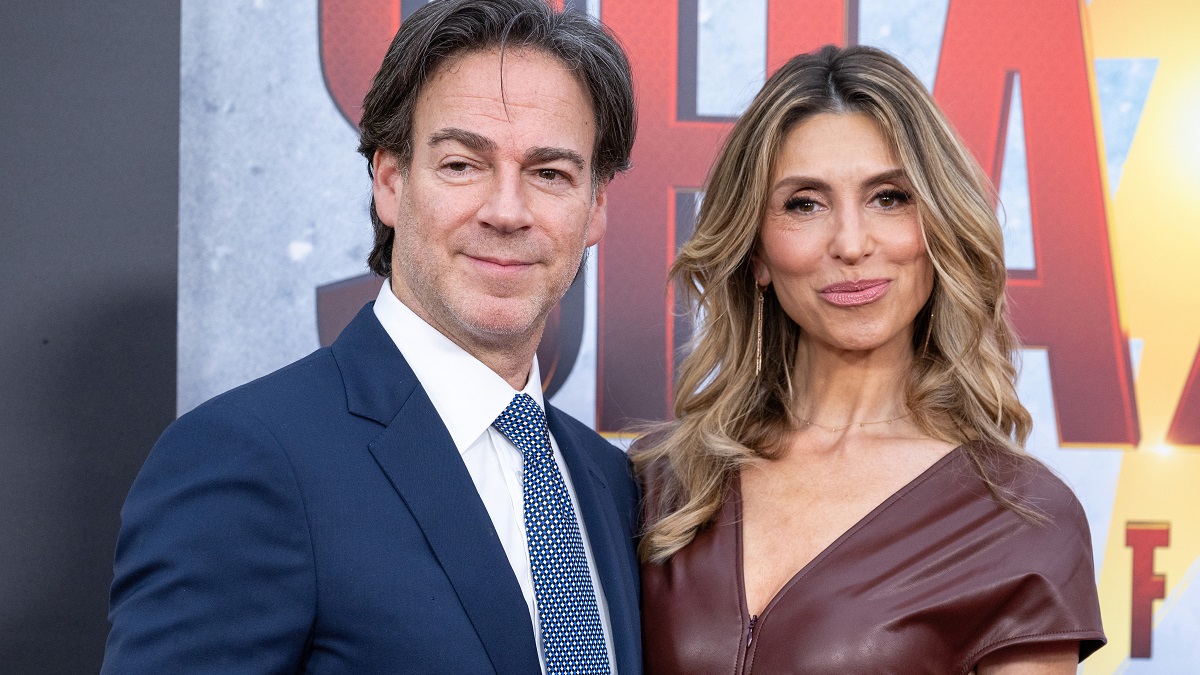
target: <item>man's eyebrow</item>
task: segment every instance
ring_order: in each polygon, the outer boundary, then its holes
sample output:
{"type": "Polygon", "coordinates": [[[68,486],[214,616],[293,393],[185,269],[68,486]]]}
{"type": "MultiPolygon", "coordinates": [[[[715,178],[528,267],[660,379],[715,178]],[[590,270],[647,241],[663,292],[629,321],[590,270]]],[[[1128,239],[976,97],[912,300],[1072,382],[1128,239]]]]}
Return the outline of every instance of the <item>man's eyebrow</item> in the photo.
{"type": "Polygon", "coordinates": [[[485,153],[494,151],[496,146],[493,141],[479,134],[458,128],[443,128],[430,136],[428,145],[434,146],[447,141],[456,142],[477,153],[485,153]]]}
{"type": "Polygon", "coordinates": [[[525,159],[528,164],[536,164],[547,163],[562,160],[568,161],[575,166],[577,170],[583,170],[586,165],[585,159],[577,152],[569,149],[552,147],[537,147],[529,149],[525,154],[525,159]]]}

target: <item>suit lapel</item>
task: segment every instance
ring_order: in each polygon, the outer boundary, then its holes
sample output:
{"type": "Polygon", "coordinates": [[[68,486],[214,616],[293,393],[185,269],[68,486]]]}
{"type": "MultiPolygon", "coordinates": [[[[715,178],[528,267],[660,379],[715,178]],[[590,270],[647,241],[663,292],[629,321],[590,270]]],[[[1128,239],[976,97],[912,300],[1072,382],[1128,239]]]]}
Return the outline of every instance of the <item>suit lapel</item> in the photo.
{"type": "Polygon", "coordinates": [[[636,647],[640,641],[638,593],[633,583],[633,571],[629,562],[633,557],[632,542],[625,533],[612,495],[602,473],[588,454],[586,445],[561,418],[565,414],[547,405],[548,425],[566,462],[580,507],[600,579],[608,606],[618,671],[624,673],[641,672],[641,653],[636,647]]]}
{"type": "Polygon", "coordinates": [[[532,628],[525,600],[490,518],[446,428],[410,368],[374,316],[370,305],[366,306],[331,347],[345,381],[350,412],[386,424],[386,428],[370,445],[371,452],[422,530],[433,553],[449,579],[498,673],[536,673],[540,670],[532,628]]]}

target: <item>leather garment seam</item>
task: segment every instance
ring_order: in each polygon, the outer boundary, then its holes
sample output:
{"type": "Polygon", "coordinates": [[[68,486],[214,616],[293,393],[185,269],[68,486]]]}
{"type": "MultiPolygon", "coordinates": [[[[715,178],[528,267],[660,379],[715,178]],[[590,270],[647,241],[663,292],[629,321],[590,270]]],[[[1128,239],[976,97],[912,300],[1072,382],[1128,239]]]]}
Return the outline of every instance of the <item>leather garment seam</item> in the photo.
{"type": "Polygon", "coordinates": [[[964,675],[971,672],[975,665],[981,658],[1001,649],[1018,644],[1021,639],[1050,637],[1059,638],[1062,640],[1038,640],[1038,642],[1069,641],[1075,638],[1077,643],[1086,639],[1103,639],[1103,634],[1093,629],[1074,629],[1063,631],[1052,631],[1022,634],[994,641],[975,650],[964,664],[960,664],[960,672],[964,675]],[[1100,635],[1100,638],[1090,637],[1090,636],[1100,635]]]}

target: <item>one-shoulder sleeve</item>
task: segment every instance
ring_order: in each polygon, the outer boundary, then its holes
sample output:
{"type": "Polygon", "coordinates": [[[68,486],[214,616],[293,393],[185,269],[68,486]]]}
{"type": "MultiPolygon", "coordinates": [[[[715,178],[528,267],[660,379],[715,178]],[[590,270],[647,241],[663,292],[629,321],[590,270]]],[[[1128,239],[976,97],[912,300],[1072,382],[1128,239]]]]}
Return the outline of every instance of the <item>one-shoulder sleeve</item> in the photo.
{"type": "Polygon", "coordinates": [[[1084,511],[1072,491],[1038,461],[1030,460],[1007,481],[1019,499],[1044,517],[1042,522],[1022,521],[1018,527],[1001,528],[990,552],[983,552],[993,570],[987,584],[979,589],[983,606],[990,609],[988,619],[981,628],[974,653],[968,656],[967,665],[972,667],[989,654],[1009,646],[1060,641],[1078,641],[1080,661],[1105,644],[1096,585],[1090,534],[1084,511]]]}
{"type": "Polygon", "coordinates": [[[799,673],[829,675],[851,672],[892,673],[969,673],[988,655],[1012,645],[1060,642],[1078,642],[1081,660],[1104,644],[1089,532],[1082,508],[1069,488],[1036,459],[1021,457],[990,457],[989,477],[1015,501],[1041,515],[1032,519],[998,503],[981,480],[965,446],[949,454],[878,506],[792,577],[751,625],[741,588],[740,497],[733,489],[714,523],[663,564],[643,564],[643,621],[648,673],[799,673]]]}

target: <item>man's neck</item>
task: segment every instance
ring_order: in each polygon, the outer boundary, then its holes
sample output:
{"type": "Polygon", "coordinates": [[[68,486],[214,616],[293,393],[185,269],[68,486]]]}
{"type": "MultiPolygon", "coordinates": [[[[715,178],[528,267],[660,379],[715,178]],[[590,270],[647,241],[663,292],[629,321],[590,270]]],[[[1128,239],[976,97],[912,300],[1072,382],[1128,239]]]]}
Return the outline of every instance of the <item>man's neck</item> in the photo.
{"type": "Polygon", "coordinates": [[[391,290],[399,301],[426,323],[467,353],[482,363],[502,378],[515,390],[521,391],[526,386],[540,339],[545,325],[544,320],[526,335],[518,336],[506,336],[493,342],[478,340],[469,340],[450,331],[418,303],[397,292],[394,283],[391,290]]]}
{"type": "Polygon", "coordinates": [[[536,352],[536,348],[528,353],[517,357],[509,353],[480,353],[471,349],[464,345],[458,345],[504,379],[513,389],[519,391],[524,389],[527,383],[532,366],[533,357],[536,352]]]}

